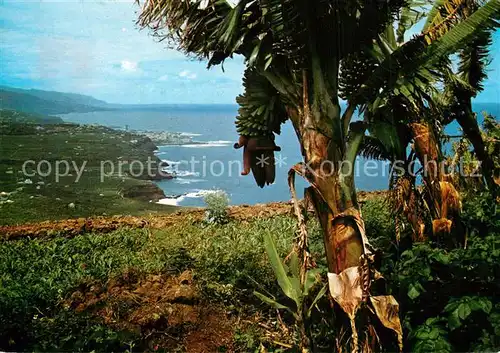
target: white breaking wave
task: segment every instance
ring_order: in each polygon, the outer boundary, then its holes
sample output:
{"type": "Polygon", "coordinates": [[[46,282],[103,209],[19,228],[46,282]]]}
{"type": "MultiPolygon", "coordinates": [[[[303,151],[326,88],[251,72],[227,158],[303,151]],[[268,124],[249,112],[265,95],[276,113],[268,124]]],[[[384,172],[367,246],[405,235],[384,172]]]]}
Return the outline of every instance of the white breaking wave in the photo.
{"type": "Polygon", "coordinates": [[[168,173],[172,174],[177,177],[200,176],[198,175],[201,175],[197,172],[185,171],[180,170],[176,170],[176,168],[172,168],[168,167],[166,168],[164,168],[163,171],[168,173]]]}
{"type": "MultiPolygon", "coordinates": [[[[160,148],[171,148],[175,147],[196,148],[219,147],[223,147],[231,145],[235,142],[233,141],[221,140],[217,140],[215,141],[194,141],[191,143],[172,144],[157,146],[160,148]]],[[[161,153],[157,153],[157,155],[163,155],[171,152],[159,152],[161,153]]]]}
{"type": "Polygon", "coordinates": [[[158,201],[157,204],[168,205],[173,206],[177,206],[180,201],[179,202],[179,198],[165,198],[158,201]]]}
{"type": "MultiPolygon", "coordinates": [[[[184,163],[181,161],[174,161],[162,159],[162,162],[164,162],[168,164],[169,165],[178,165],[184,163]]],[[[162,152],[165,153],[166,155],[166,152],[162,152]]]]}
{"type": "Polygon", "coordinates": [[[175,183],[182,184],[186,184],[197,183],[207,181],[204,179],[189,179],[179,178],[175,178],[174,181],[175,183]]]}
{"type": "Polygon", "coordinates": [[[181,136],[192,137],[197,137],[202,136],[202,134],[196,133],[181,132],[180,134],[181,136]]]}
{"type": "Polygon", "coordinates": [[[187,198],[198,198],[206,196],[206,195],[218,192],[218,190],[198,190],[198,191],[185,194],[184,196],[187,198]]]}
{"type": "Polygon", "coordinates": [[[235,142],[223,140],[218,140],[216,141],[210,141],[197,143],[180,145],[180,147],[191,148],[197,148],[216,147],[224,147],[226,146],[231,145],[235,142]]]}
{"type": "Polygon", "coordinates": [[[181,202],[187,198],[201,198],[209,194],[218,192],[216,191],[218,190],[200,190],[193,192],[182,195],[176,198],[165,198],[158,201],[157,204],[169,205],[174,206],[178,206],[181,202]]]}
{"type": "Polygon", "coordinates": [[[234,144],[234,141],[222,140],[218,140],[216,141],[209,141],[208,143],[226,144],[234,144]]]}

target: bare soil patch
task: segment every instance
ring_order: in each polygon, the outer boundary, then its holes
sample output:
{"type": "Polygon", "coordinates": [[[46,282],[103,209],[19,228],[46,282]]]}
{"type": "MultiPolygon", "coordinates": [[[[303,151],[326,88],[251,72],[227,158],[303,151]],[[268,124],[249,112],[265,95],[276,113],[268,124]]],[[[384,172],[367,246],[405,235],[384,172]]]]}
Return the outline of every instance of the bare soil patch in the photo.
{"type": "Polygon", "coordinates": [[[194,353],[216,352],[222,347],[230,351],[233,339],[235,318],[227,314],[222,307],[204,302],[201,298],[190,271],[186,271],[177,276],[169,276],[164,274],[140,276],[132,271],[124,274],[118,278],[111,279],[105,284],[91,283],[83,284],[62,304],[78,312],[87,312],[102,318],[105,324],[117,329],[135,332],[146,338],[151,350],[163,349],[167,350],[182,349],[187,352],[194,353]]]}

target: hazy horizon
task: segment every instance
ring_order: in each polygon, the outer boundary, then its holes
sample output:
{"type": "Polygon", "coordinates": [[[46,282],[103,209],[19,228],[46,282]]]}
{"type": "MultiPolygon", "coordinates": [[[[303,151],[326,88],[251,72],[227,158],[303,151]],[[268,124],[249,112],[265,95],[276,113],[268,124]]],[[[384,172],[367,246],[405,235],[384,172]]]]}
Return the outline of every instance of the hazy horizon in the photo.
{"type": "MultiPolygon", "coordinates": [[[[237,102],[231,103],[200,103],[196,102],[186,103],[162,103],[158,102],[154,103],[121,103],[109,102],[104,99],[100,97],[79,92],[65,92],[47,89],[30,88],[16,87],[14,86],[0,85],[0,89],[4,88],[11,89],[16,89],[29,91],[30,90],[38,90],[57,93],[66,94],[76,94],[86,96],[100,100],[112,106],[114,105],[119,106],[156,106],[160,107],[183,106],[217,106],[221,107],[225,106],[232,107],[238,106],[237,102]]],[[[473,104],[487,104],[500,105],[500,101],[481,101],[473,100],[473,104]]],[[[339,104],[344,105],[347,103],[341,100],[339,104]]]]}

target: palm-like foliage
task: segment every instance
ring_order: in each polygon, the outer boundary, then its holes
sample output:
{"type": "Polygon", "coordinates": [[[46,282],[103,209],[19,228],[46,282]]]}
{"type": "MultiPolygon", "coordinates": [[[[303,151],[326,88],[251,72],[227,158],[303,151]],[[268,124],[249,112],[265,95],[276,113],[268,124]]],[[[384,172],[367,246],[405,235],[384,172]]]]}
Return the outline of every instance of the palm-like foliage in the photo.
{"type": "MultiPolygon", "coordinates": [[[[247,152],[249,143],[258,141],[268,154],[274,149],[273,136],[279,132],[279,125],[288,118],[292,121],[301,145],[307,168],[298,165],[293,169],[308,179],[312,186],[310,190],[325,236],[325,244],[330,280],[346,290],[338,294],[334,288],[331,294],[353,321],[356,312],[369,295],[371,272],[369,265],[370,252],[357,202],[352,171],[344,175],[344,167],[337,166],[340,161],[354,162],[361,149],[368,153],[401,158],[409,139],[406,115],[414,117],[433,108],[432,92],[428,91],[435,81],[438,68],[480,29],[491,24],[491,17],[499,14],[500,2],[491,0],[462,16],[463,1],[455,0],[449,10],[446,0],[438,3],[432,11],[425,32],[403,43],[405,31],[422,18],[419,8],[425,4],[400,0],[372,1],[305,0],[145,0],[139,20],[141,26],[150,27],[157,36],[170,41],[187,54],[208,60],[208,66],[220,64],[234,55],[244,55],[247,67],[244,80],[245,92],[237,99],[240,106],[237,127],[247,152]],[[364,122],[350,123],[356,107],[364,116],[364,122]],[[348,107],[342,115],[339,98],[347,99],[348,107]],[[392,23],[400,19],[395,34],[392,23]],[[323,162],[330,162],[325,170],[323,162]],[[365,137],[367,128],[371,137],[365,137]],[[374,137],[381,143],[375,144],[374,137]]],[[[399,325],[392,314],[380,318],[383,325],[393,329],[399,325]]],[[[251,166],[259,184],[263,185],[256,169],[251,166]]],[[[373,303],[394,303],[390,300],[380,300],[373,303]]],[[[373,312],[384,313],[378,307],[373,312]]]]}
{"type": "MultiPolygon", "coordinates": [[[[452,72],[450,67],[445,93],[443,95],[443,110],[449,120],[456,119],[467,137],[473,145],[475,153],[482,164],[482,170],[489,188],[493,193],[497,192],[497,186],[493,180],[493,176],[495,172],[495,167],[490,155],[487,153],[485,143],[482,137],[476,117],[472,110],[472,98],[476,96],[483,88],[482,83],[486,76],[486,68],[489,62],[489,51],[488,49],[491,44],[491,35],[494,30],[499,27],[499,15],[491,18],[488,24],[475,34],[474,38],[470,41],[458,52],[459,62],[457,73],[452,72]]],[[[463,15],[467,16],[478,7],[477,3],[473,2],[462,10],[463,15]]]]}
{"type": "Polygon", "coordinates": [[[367,101],[373,101],[375,97],[381,99],[388,95],[402,93],[411,99],[415,87],[428,88],[427,79],[434,80],[433,75],[429,76],[427,72],[435,69],[435,65],[460,49],[463,44],[477,36],[478,29],[485,29],[495,24],[494,19],[500,15],[500,4],[496,1],[489,1],[457,25],[442,33],[445,22],[448,26],[456,18],[452,16],[444,20],[435,28],[430,28],[407,42],[396,47],[395,42],[390,39],[395,37],[389,31],[381,41],[383,43],[379,47],[379,51],[385,54],[385,57],[365,83],[363,89],[358,92],[357,100],[360,104],[367,101]],[[425,84],[420,85],[423,77],[425,84]]]}
{"type": "MultiPolygon", "coordinates": [[[[412,123],[414,136],[422,134],[425,127],[427,139],[419,138],[415,140],[418,155],[424,165],[423,157],[437,161],[441,160],[439,141],[438,137],[442,126],[454,119],[458,120],[469,138],[476,141],[476,151],[484,151],[476,121],[473,117],[470,99],[481,89],[480,81],[485,77],[484,69],[486,61],[491,29],[495,27],[500,12],[498,3],[489,3],[481,8],[478,2],[472,1],[452,0],[454,1],[437,1],[429,12],[422,33],[406,43],[401,35],[408,29],[405,25],[414,23],[407,16],[402,16],[398,26],[392,26],[383,33],[372,51],[382,67],[396,67],[392,73],[393,77],[384,83],[386,88],[380,92],[364,90],[365,105],[370,114],[365,113],[365,121],[368,117],[376,127],[391,118],[394,126],[412,123]],[[410,74],[398,73],[399,63],[391,64],[396,54],[403,56],[407,50],[420,66],[410,74]],[[460,58],[459,75],[452,72],[450,59],[440,53],[457,52],[460,58]],[[465,36],[466,41],[462,48],[457,48],[456,36],[465,36]],[[412,53],[413,50],[422,50],[427,47],[429,52],[412,53]],[[476,31],[478,22],[484,23],[481,29],[476,31]],[[439,86],[445,86],[444,91],[437,90],[439,86]]],[[[427,192],[433,192],[434,196],[426,194],[428,210],[432,218],[442,218],[439,211],[442,197],[439,185],[440,175],[427,178],[427,192]]],[[[387,130],[383,129],[379,135],[373,127],[371,133],[388,150],[394,150],[394,144],[387,140],[387,130]]],[[[415,12],[410,12],[412,8],[421,6],[420,2],[411,2],[401,13],[406,14],[411,13],[416,20],[422,17],[415,12]]],[[[399,136],[404,150],[411,138],[404,129],[400,129],[399,136]]],[[[361,154],[371,154],[370,145],[363,145],[361,154]]],[[[391,153],[388,160],[402,160],[391,153]]],[[[381,77],[374,74],[371,79],[382,82],[381,77]]],[[[414,227],[415,233],[419,239],[420,227],[414,227]]],[[[443,190],[450,190],[450,185],[446,184],[443,190]]],[[[395,189],[394,195],[401,194],[400,190],[395,189]]],[[[480,159],[486,159],[487,154],[483,153],[480,159]]],[[[393,183],[397,187],[405,183],[393,183]]],[[[425,164],[424,171],[428,172],[425,164]]],[[[403,150],[402,155],[407,155],[403,150]]]]}

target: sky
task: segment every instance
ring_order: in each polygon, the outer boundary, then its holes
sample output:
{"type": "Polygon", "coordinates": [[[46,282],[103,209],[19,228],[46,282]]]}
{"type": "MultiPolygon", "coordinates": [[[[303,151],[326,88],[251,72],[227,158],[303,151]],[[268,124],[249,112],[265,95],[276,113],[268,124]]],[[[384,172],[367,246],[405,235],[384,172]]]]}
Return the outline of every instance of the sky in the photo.
{"type": "MultiPolygon", "coordinates": [[[[111,103],[140,104],[200,103],[207,104],[233,104],[237,95],[242,91],[241,79],[245,67],[241,57],[226,61],[223,72],[220,66],[207,70],[206,63],[185,57],[181,52],[167,48],[166,43],[160,43],[145,30],[140,31],[135,24],[139,8],[132,0],[112,0],[100,1],[78,0],[0,0],[0,85],[86,94],[111,103]]],[[[500,102],[500,30],[494,36],[489,78],[485,85],[485,91],[477,97],[476,102],[500,102]]]]}

